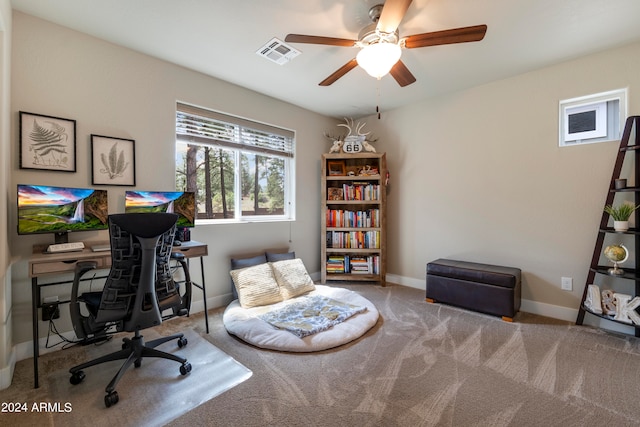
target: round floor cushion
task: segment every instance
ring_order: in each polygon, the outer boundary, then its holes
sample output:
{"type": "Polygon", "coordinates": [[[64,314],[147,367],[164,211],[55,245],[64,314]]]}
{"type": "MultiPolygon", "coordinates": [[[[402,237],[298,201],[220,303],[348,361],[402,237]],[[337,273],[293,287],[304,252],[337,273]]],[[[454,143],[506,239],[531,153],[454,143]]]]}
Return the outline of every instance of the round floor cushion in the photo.
{"type": "Polygon", "coordinates": [[[379,313],[375,306],[370,301],[356,293],[347,289],[316,285],[316,289],[307,295],[322,295],[339,301],[358,306],[365,306],[367,310],[351,317],[327,330],[323,331],[301,338],[288,331],[276,328],[257,316],[269,311],[273,306],[265,306],[246,308],[242,308],[236,299],[225,309],[223,320],[226,330],[246,342],[261,348],[274,350],[294,352],[311,352],[323,350],[343,345],[363,335],[377,323],[379,313]]]}

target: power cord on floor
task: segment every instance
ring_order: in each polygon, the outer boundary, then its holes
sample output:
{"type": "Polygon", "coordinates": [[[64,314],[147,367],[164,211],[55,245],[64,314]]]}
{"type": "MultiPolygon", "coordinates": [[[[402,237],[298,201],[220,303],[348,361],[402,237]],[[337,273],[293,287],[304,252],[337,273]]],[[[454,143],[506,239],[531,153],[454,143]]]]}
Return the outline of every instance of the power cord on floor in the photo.
{"type": "Polygon", "coordinates": [[[63,344],[62,349],[69,348],[83,341],[81,340],[71,340],[67,338],[58,331],[54,321],[50,318],[48,329],[46,341],[45,348],[53,348],[59,345],[63,344]],[[49,341],[52,334],[57,335],[62,341],[50,345],[49,341]]]}
{"type": "MultiPolygon", "coordinates": [[[[45,346],[46,349],[53,348],[62,344],[62,349],[66,349],[71,348],[76,345],[84,342],[86,340],[73,340],[69,339],[63,335],[58,331],[54,321],[51,318],[49,321],[49,324],[45,346]],[[53,334],[59,337],[61,341],[54,344],[49,343],[50,338],[53,334]]],[[[94,342],[94,345],[101,345],[108,342],[112,339],[112,335],[107,335],[102,339],[98,341],[94,342]]],[[[111,324],[104,327],[105,333],[108,333],[108,331],[111,327],[111,324]]]]}

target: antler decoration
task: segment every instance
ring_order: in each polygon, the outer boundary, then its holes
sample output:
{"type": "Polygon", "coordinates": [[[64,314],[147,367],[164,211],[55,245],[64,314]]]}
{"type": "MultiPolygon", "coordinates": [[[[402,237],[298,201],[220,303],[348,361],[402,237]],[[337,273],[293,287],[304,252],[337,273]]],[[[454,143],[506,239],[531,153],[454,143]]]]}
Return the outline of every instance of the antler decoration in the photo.
{"type": "Polygon", "coordinates": [[[362,133],[362,131],[366,124],[361,122],[356,122],[351,118],[344,118],[345,122],[337,125],[337,126],[346,128],[348,131],[348,135],[340,135],[336,136],[330,133],[325,132],[324,136],[330,140],[333,144],[333,145],[329,152],[339,152],[342,145],[347,138],[362,137],[362,144],[366,151],[375,152],[375,149],[368,143],[377,141],[377,139],[372,139],[368,137],[371,132],[362,133]]]}

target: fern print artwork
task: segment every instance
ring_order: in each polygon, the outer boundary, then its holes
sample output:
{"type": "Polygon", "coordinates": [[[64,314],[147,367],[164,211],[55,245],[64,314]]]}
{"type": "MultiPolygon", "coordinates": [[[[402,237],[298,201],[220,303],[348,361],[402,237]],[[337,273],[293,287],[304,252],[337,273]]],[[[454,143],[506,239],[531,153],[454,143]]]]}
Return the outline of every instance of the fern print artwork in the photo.
{"type": "Polygon", "coordinates": [[[118,144],[116,143],[110,148],[108,155],[101,153],[101,161],[106,168],[100,169],[100,173],[107,175],[110,180],[120,177],[122,177],[126,169],[129,164],[125,159],[123,150],[118,152],[118,144]]]}
{"type": "Polygon", "coordinates": [[[28,169],[43,169],[75,172],[75,121],[71,120],[20,112],[20,137],[21,151],[20,167],[28,169]]]}
{"type": "Polygon", "coordinates": [[[97,135],[91,135],[92,152],[93,184],[108,185],[122,185],[131,186],[135,185],[135,140],[117,138],[97,135]]]}

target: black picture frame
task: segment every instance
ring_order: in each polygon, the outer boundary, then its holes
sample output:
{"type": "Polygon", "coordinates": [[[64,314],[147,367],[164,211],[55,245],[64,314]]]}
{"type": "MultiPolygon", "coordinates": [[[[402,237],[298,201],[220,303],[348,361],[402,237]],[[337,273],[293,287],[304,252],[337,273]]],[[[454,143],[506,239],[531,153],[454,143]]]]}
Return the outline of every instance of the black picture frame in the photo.
{"type": "Polygon", "coordinates": [[[76,172],[76,120],[21,111],[19,111],[19,169],[28,169],[67,172],[76,172]]]}
{"type": "Polygon", "coordinates": [[[119,138],[107,136],[91,134],[92,181],[92,185],[132,186],[136,186],[135,159],[135,141],[131,139],[119,138]]]}

